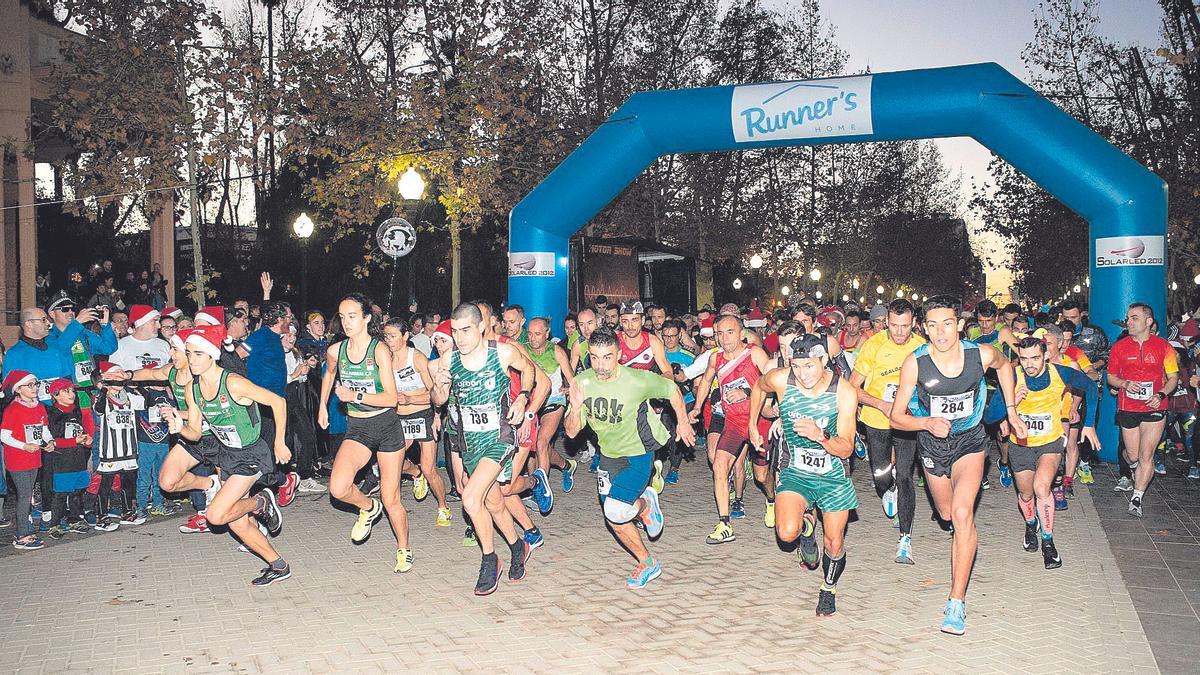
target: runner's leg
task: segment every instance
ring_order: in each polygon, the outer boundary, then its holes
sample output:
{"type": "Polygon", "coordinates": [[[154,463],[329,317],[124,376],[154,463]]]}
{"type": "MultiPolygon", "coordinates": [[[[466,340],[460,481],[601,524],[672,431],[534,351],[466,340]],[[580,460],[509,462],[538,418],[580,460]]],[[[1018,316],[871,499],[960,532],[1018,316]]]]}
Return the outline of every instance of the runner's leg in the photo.
{"type": "Polygon", "coordinates": [[[437,456],[437,443],[433,441],[423,441],[419,443],[420,459],[420,473],[424,475],[435,498],[439,508],[446,508],[446,486],[436,466],[437,456]]]}
{"type": "Polygon", "coordinates": [[[362,511],[370,510],[372,506],[371,499],[362,493],[354,481],[356,474],[369,463],[372,453],[370,449],[357,441],[344,439],[337,450],[330,477],[329,490],[332,498],[353,506],[362,511]]]}
{"type": "Polygon", "coordinates": [[[402,549],[409,549],[409,528],[407,512],[400,499],[400,468],[404,458],[404,451],[377,453],[377,460],[380,471],[380,497],[397,540],[397,548],[402,549]]]}

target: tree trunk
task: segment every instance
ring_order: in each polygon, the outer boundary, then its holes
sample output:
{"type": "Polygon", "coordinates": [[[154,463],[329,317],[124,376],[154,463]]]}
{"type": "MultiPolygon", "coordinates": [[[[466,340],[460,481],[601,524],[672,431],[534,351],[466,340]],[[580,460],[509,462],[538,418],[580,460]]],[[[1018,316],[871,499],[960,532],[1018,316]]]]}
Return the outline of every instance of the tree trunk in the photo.
{"type": "Polygon", "coordinates": [[[450,237],[451,295],[451,308],[457,307],[461,301],[461,238],[460,225],[453,219],[448,219],[448,226],[450,237]]]}
{"type": "Polygon", "coordinates": [[[197,308],[204,306],[206,298],[200,228],[201,218],[196,183],[198,173],[194,137],[194,122],[187,91],[187,80],[183,44],[177,45],[177,73],[180,96],[183,129],[186,135],[186,157],[188,172],[188,190],[190,213],[190,229],[192,240],[194,287],[193,297],[197,304],[197,308]]]}

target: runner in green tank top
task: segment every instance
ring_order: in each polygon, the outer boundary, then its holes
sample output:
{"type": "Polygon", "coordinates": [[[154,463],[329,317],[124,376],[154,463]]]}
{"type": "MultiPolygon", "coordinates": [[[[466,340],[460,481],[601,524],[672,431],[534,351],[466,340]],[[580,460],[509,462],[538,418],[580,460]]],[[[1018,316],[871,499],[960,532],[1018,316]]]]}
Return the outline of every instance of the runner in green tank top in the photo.
{"type": "Polygon", "coordinates": [[[564,389],[574,383],[575,376],[571,369],[567,353],[562,347],[550,341],[550,324],[546,318],[534,317],[528,321],[527,332],[529,354],[541,371],[546,374],[550,382],[550,391],[545,403],[537,413],[539,418],[535,450],[539,480],[547,480],[551,467],[559,469],[563,472],[562,482],[563,492],[568,493],[572,491],[577,462],[565,458],[550,444],[562,422],[566,400],[564,389]]]}
{"type": "Polygon", "coordinates": [[[525,562],[531,549],[516,533],[511,515],[507,509],[496,481],[506,474],[511,476],[512,428],[524,422],[525,410],[535,379],[535,367],[515,345],[491,343],[483,339],[483,315],[473,303],[462,303],[451,314],[452,335],[457,349],[440,357],[430,368],[434,383],[431,398],[435,405],[445,404],[453,391],[457,410],[464,466],[469,473],[462,495],[464,509],[472,520],[483,556],[475,591],[478,596],[492,594],[498,585],[501,565],[494,549],[493,525],[500,531],[511,551],[509,578],[515,581],[525,578],[525,562]],[[504,408],[509,382],[508,371],[510,367],[519,371],[521,392],[504,408]]]}
{"type": "Polygon", "coordinates": [[[271,489],[263,489],[254,498],[247,495],[263,475],[274,470],[275,464],[289,462],[292,454],[285,442],[285,424],[276,425],[273,447],[262,437],[258,405],[270,406],[275,420],[287,420],[287,406],[284,399],[238,375],[226,371],[217,364],[226,335],[224,326],[206,326],[187,333],[183,339],[192,382],[185,390],[186,413],[165,410],[170,431],[191,442],[201,441],[204,422],[208,423],[222,446],[218,456],[220,479],[212,477],[214,492],[209,500],[206,515],[209,525],[224,525],[253,552],[269,564],[251,584],[262,587],[290,577],[290,567],[250,518],[254,515],[273,536],[282,528],[282,516],[271,489]]]}
{"type": "Polygon", "coordinates": [[[802,539],[798,551],[809,569],[815,568],[815,554],[808,561],[804,559],[805,551],[816,552],[802,540],[811,538],[815,530],[815,517],[807,511],[811,505],[821,508],[824,549],[821,560],[824,577],[816,609],[817,616],[829,616],[836,612],[836,585],[845,567],[844,534],[850,510],[858,506],[853,486],[845,474],[843,460],[848,458],[853,450],[856,430],[857,396],[849,382],[840,380],[830,368],[827,342],[823,335],[808,334],[792,339],[790,367],[774,369],[759,379],[751,393],[750,416],[750,441],[761,449],[764,440],[756,427],[762,406],[769,394],[774,394],[779,402],[780,420],[770,433],[782,431],[784,437],[776,486],[776,535],[785,543],[802,539]]]}
{"type": "Polygon", "coordinates": [[[408,514],[400,499],[400,478],[404,457],[405,440],[399,417],[395,413],[397,398],[391,351],[371,334],[371,301],[360,293],[350,293],[338,304],[338,317],[347,339],[326,348],[327,367],[323,376],[318,407],[318,426],[328,429],[328,404],[332,392],[346,405],[347,429],[335,456],[328,490],[334,499],[356,507],[360,513],[349,534],[353,543],[360,544],[368,539],[374,526],[386,512],[397,540],[395,572],[402,573],[412,569],[414,555],[409,546],[408,514]],[[374,452],[379,469],[380,499],[366,496],[354,482],[355,475],[371,461],[374,452]]]}

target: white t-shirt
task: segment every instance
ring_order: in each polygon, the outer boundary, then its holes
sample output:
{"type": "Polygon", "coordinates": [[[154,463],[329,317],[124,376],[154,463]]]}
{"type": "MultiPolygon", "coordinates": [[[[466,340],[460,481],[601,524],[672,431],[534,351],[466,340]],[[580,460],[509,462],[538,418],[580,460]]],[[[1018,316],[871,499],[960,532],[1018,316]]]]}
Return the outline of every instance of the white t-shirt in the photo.
{"type": "Polygon", "coordinates": [[[410,342],[414,348],[424,354],[428,359],[431,355],[433,346],[430,337],[423,332],[421,332],[411,337],[410,342]]]}
{"type": "Polygon", "coordinates": [[[144,368],[156,368],[167,364],[170,360],[169,344],[160,338],[156,337],[146,340],[140,340],[131,335],[119,339],[117,350],[108,359],[128,372],[144,368]]]}

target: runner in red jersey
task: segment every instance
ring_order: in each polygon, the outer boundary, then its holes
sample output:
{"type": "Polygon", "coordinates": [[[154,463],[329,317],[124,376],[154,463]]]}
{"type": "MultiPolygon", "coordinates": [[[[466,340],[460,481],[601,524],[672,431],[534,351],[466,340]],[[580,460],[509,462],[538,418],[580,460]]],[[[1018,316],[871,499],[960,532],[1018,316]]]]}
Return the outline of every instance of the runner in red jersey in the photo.
{"type": "Polygon", "coordinates": [[[1120,428],[1127,460],[1134,473],[1134,488],[1128,509],[1129,513],[1141,518],[1143,496],[1153,476],[1153,458],[1155,449],[1163,435],[1168,400],[1178,383],[1178,362],[1175,350],[1167,341],[1154,334],[1156,323],[1151,307],[1143,303],[1133,303],[1127,311],[1126,326],[1129,335],[1114,344],[1109,354],[1108,384],[1118,391],[1116,422],[1120,428]]]}
{"type": "MultiPolygon", "coordinates": [[[[696,391],[706,392],[716,378],[725,420],[724,429],[719,438],[713,457],[714,494],[717,505],[719,520],[712,533],[705,539],[708,544],[719,544],[736,540],[730,522],[729,475],[736,462],[741,460],[749,442],[749,400],[751,391],[761,374],[770,368],[770,359],[764,350],[755,345],[746,345],[742,340],[742,320],[735,316],[722,316],[714,327],[719,350],[710,361],[696,391]]],[[[766,466],[765,450],[757,447],[754,461],[756,477],[766,466]]],[[[693,424],[699,416],[699,410],[693,410],[691,415],[693,424]]],[[[766,438],[769,423],[759,431],[766,438]]]]}
{"type": "Polygon", "coordinates": [[[618,334],[618,342],[620,350],[619,359],[620,364],[632,368],[651,371],[661,374],[670,374],[672,370],[661,339],[651,333],[644,331],[644,308],[641,302],[623,302],[620,307],[619,318],[621,330],[618,334]]]}

